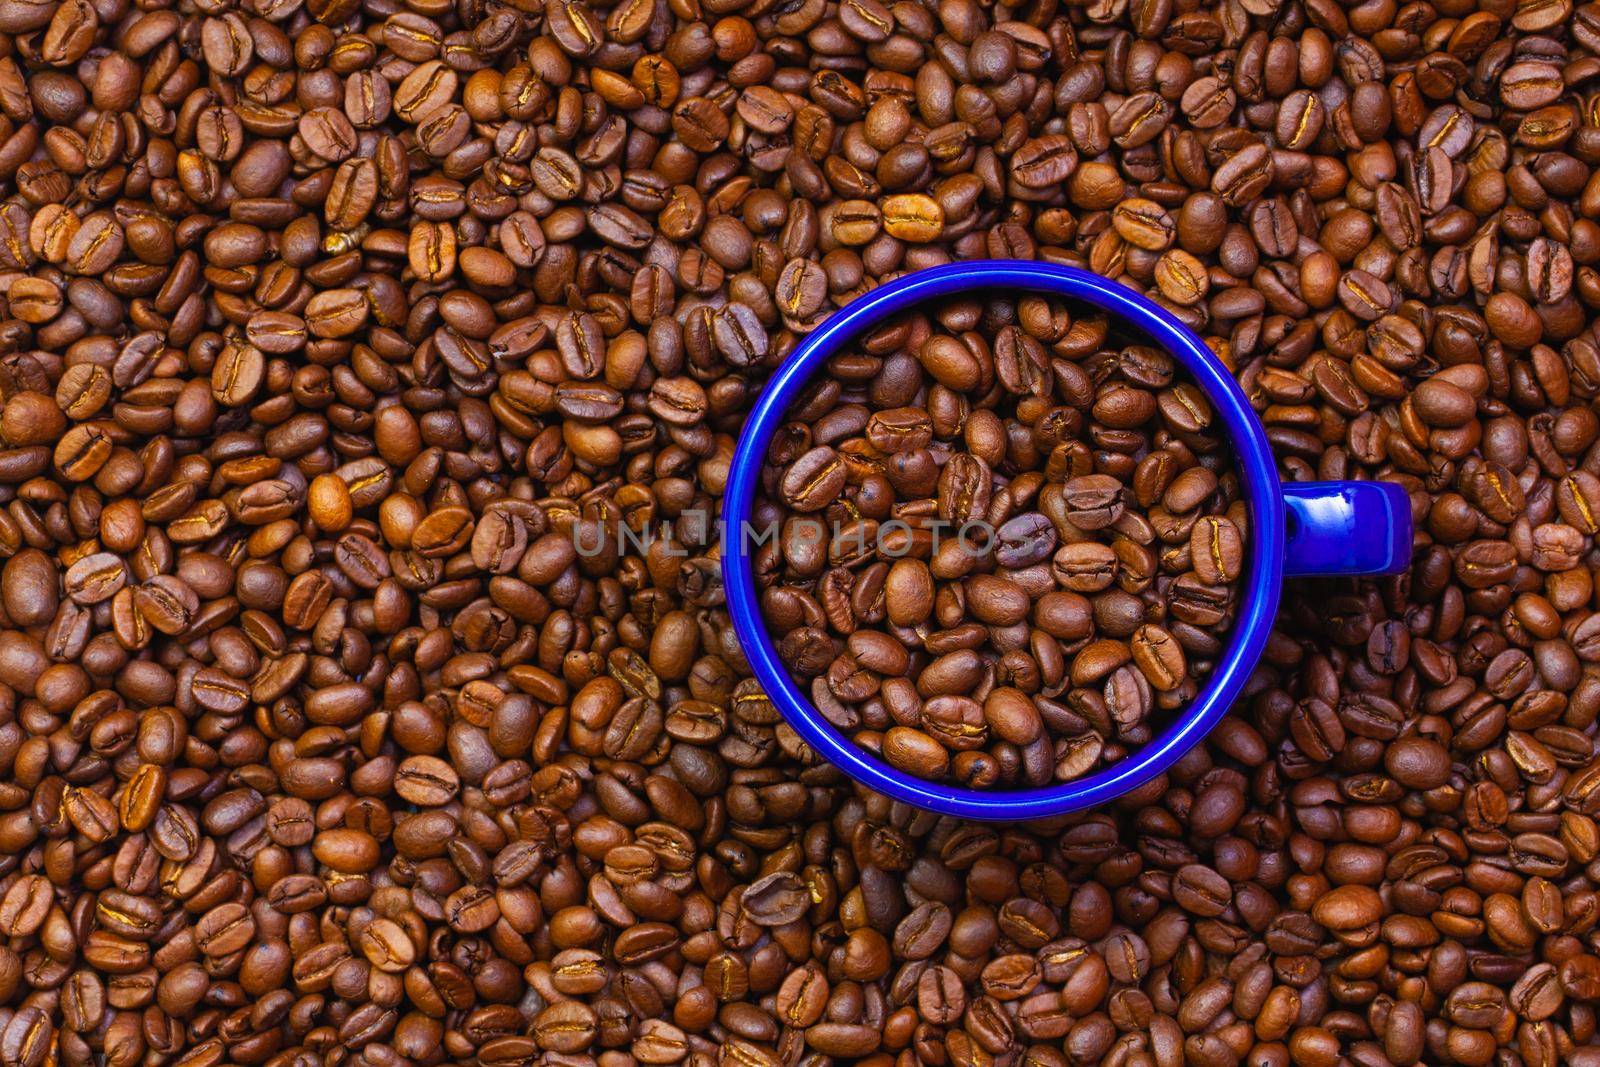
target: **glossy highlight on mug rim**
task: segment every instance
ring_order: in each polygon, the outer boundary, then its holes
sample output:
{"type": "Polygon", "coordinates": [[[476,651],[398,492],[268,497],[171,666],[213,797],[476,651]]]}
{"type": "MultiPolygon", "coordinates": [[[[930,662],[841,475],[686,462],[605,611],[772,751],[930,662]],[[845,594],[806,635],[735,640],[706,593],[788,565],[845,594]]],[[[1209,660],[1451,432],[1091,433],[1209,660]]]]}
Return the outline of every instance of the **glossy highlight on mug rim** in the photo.
{"type": "Polygon", "coordinates": [[[1054,263],[1016,260],[992,260],[944,265],[907,274],[875,288],[837,311],[800,343],[765,385],[739,436],[723,501],[723,518],[736,523],[748,519],[771,440],[797,396],[838,350],[886,319],[928,301],[996,289],[1040,293],[1080,301],[1106,313],[1175,359],[1211,402],[1233,449],[1249,521],[1248,572],[1240,592],[1240,610],[1222,655],[1200,691],[1161,732],[1117,763],[1072,781],[1022,790],[973,790],[922,779],[899,770],[854,744],[821,715],[783,667],[761,615],[747,543],[738,536],[724,542],[722,569],[728,610],[748,665],[786,721],[817,754],[863,784],[894,799],[945,815],[988,821],[1030,819],[1069,814],[1109,802],[1151,781],[1175,764],[1222,719],[1247,682],[1268,639],[1281,594],[1285,555],[1285,506],[1274,459],[1264,431],[1241,388],[1221,361],[1173,315],[1142,295],[1090,272],[1054,263]]]}

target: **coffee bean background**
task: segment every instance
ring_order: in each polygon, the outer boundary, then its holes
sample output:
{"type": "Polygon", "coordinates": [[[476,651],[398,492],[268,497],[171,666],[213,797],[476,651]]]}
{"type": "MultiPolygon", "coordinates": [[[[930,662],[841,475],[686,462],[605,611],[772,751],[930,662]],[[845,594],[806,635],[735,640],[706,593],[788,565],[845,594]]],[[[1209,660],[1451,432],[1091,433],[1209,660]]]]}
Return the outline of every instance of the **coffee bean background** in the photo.
{"type": "Polygon", "coordinates": [[[898,771],[973,788],[1039,787],[1079,777],[1151,740],[1196,698],[1226,642],[1238,608],[1248,525],[1232,448],[1210,402],[1169,354],[1116,335],[1106,316],[1079,302],[981,292],[895,317],[837,354],[788,410],[761,467],[761,490],[748,522],[761,610],[783,665],[825,720],[898,771]]]}
{"type": "Polygon", "coordinates": [[[0,0],[0,853],[0,1062],[13,1065],[723,1067],[1013,1067],[1597,1063],[1600,617],[1596,612],[1600,259],[1600,6],[1561,0],[1119,0],[991,6],[971,0],[517,0],[0,0]],[[1100,812],[1029,827],[951,823],[860,794],[811,758],[749,678],[723,611],[714,520],[741,418],[766,374],[831,310],[893,273],[983,255],[1071,261],[1154,294],[1206,338],[1252,396],[1287,479],[1384,477],[1409,489],[1420,533],[1409,576],[1294,588],[1246,700],[1164,779],[1100,812]],[[626,553],[617,523],[670,533],[626,553]]]}

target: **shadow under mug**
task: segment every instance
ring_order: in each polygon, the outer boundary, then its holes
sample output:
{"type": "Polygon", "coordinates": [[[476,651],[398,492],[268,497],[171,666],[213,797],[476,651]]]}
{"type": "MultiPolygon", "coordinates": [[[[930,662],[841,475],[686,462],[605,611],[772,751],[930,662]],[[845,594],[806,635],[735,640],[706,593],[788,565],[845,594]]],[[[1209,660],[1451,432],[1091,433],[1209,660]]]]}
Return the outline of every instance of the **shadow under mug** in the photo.
{"type": "Polygon", "coordinates": [[[872,290],[829,317],[797,347],[761,392],[736,445],[723,504],[723,574],[727,606],[740,644],[755,675],[783,717],[815,752],[862,784],[885,795],[942,814],[979,820],[1020,820],[1068,814],[1108,802],[1162,774],[1214,728],[1244,688],[1269,637],[1285,577],[1378,575],[1407,569],[1413,540],[1409,498],[1401,486],[1369,480],[1282,484],[1265,432],[1229,369],[1173,314],[1128,288],[1084,270],[1043,262],[990,259],[914,271],[872,290]],[[987,290],[1046,294],[1077,301],[1107,314],[1115,327],[1142,338],[1171,356],[1208,397],[1232,447],[1249,522],[1247,562],[1237,618],[1218,661],[1194,699],[1155,737],[1115,764],[1075,780],[1031,789],[980,791],[917,778],[891,766],[846,738],[806,699],[781,662],[762,616],[750,558],[755,546],[744,534],[771,439],[805,385],[843,347],[891,317],[931,300],[969,296],[987,290]]]}

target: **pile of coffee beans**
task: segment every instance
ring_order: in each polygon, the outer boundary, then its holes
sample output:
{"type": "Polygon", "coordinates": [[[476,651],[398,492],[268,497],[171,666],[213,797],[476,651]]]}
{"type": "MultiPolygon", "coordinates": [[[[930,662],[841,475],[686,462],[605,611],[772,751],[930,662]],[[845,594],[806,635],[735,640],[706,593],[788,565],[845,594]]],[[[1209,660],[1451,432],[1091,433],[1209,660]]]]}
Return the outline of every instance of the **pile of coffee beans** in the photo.
{"type": "Polygon", "coordinates": [[[849,352],[836,356],[791,410],[771,445],[750,536],[758,539],[763,610],[784,663],[828,722],[900,771],[971,787],[1035,787],[1080,776],[1150,739],[1160,724],[1151,714],[1190,703],[1223,647],[1237,607],[1235,586],[1244,571],[1246,518],[1230,450],[1208,400],[1165,353],[1147,345],[1114,343],[1106,317],[1055,299],[1001,296],[950,301],[874,330],[849,352]]]}
{"type": "Polygon", "coordinates": [[[0,0],[0,1061],[10,1066],[715,1067],[963,1067],[1596,1064],[1600,980],[1600,625],[1594,580],[1599,523],[1600,6],[1562,1],[1101,0],[997,6],[970,0],[456,0],[0,0]],[[724,612],[715,521],[735,435],[763,379],[828,312],[899,271],[988,255],[1081,263],[1161,299],[1211,343],[1255,401],[1286,479],[1381,477],[1409,489],[1420,534],[1409,576],[1293,590],[1245,701],[1168,775],[1105,810],[1028,827],[960,824],[859,793],[800,744],[750,678],[724,612]]]}

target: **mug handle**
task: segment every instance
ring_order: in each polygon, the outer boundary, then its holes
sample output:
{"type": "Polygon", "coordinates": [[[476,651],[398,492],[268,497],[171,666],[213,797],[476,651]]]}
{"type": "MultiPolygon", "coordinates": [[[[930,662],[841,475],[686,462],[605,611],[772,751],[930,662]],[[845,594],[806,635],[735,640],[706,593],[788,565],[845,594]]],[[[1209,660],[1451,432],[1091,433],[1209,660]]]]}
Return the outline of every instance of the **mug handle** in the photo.
{"type": "Polygon", "coordinates": [[[1412,544],[1410,497],[1400,485],[1377,481],[1286,482],[1282,485],[1286,514],[1285,577],[1383,575],[1403,572],[1410,566],[1412,544]]]}

